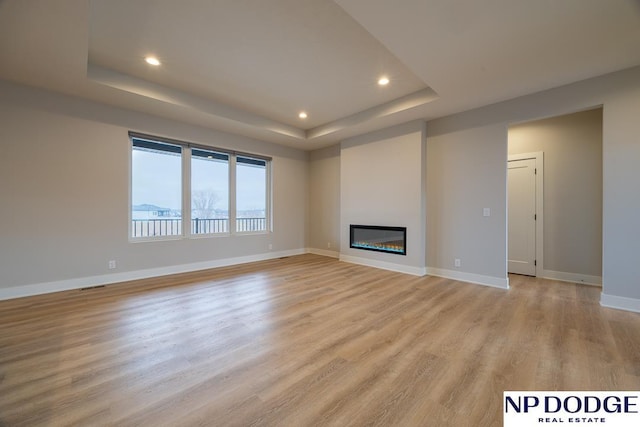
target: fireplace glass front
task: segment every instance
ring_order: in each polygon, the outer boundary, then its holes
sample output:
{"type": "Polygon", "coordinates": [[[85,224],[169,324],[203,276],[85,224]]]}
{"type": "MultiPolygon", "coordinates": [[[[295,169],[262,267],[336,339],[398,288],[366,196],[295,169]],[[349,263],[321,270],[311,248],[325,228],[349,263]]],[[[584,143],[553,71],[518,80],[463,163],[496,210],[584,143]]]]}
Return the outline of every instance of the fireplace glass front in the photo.
{"type": "Polygon", "coordinates": [[[382,252],[402,255],[406,255],[406,227],[377,226],[367,225],[350,225],[350,247],[352,248],[382,252]]]}

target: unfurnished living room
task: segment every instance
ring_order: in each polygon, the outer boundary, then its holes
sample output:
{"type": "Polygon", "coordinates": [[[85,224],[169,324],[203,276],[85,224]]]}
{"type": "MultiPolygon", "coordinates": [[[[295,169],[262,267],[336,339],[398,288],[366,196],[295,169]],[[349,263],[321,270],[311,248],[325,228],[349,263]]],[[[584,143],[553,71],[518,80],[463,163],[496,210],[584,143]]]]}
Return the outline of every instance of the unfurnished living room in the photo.
{"type": "Polygon", "coordinates": [[[0,0],[0,426],[127,425],[208,426],[522,426],[577,422],[637,426],[640,395],[640,1],[629,0],[0,0]]]}

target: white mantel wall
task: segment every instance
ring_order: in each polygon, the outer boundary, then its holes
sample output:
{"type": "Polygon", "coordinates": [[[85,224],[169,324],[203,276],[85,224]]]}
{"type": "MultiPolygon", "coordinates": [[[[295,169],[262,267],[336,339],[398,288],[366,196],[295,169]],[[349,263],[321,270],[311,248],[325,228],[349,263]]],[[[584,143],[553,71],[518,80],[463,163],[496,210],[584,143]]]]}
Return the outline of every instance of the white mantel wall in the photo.
{"type": "Polygon", "coordinates": [[[343,141],[341,145],[340,168],[340,213],[341,260],[379,267],[419,275],[425,275],[425,201],[426,132],[425,122],[417,121],[343,141]],[[349,247],[349,224],[388,226],[399,226],[407,228],[407,256],[354,249],[349,247]]]}

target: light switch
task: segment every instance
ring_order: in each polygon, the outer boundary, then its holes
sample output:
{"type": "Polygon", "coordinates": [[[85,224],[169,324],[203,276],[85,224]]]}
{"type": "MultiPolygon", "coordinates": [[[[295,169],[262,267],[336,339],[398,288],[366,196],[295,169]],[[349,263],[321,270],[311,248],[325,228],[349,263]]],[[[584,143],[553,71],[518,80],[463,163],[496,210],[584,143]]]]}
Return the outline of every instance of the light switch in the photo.
{"type": "Polygon", "coordinates": [[[490,208],[484,208],[483,211],[483,216],[485,217],[489,217],[491,214],[490,208]]]}

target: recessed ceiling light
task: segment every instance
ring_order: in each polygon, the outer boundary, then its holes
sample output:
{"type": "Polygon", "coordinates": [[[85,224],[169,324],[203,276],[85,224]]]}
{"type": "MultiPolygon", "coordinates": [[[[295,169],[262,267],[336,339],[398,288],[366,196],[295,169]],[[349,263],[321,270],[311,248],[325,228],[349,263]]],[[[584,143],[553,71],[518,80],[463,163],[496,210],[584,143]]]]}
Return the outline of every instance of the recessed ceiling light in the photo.
{"type": "Polygon", "coordinates": [[[382,86],[383,86],[387,85],[390,81],[389,78],[385,77],[381,77],[378,81],[378,84],[382,86]]]}
{"type": "Polygon", "coordinates": [[[299,113],[298,116],[301,119],[306,119],[308,116],[306,112],[303,111],[299,113]]]}
{"type": "Polygon", "coordinates": [[[158,66],[161,64],[159,60],[155,57],[151,56],[144,57],[146,62],[151,65],[158,66]]]}

